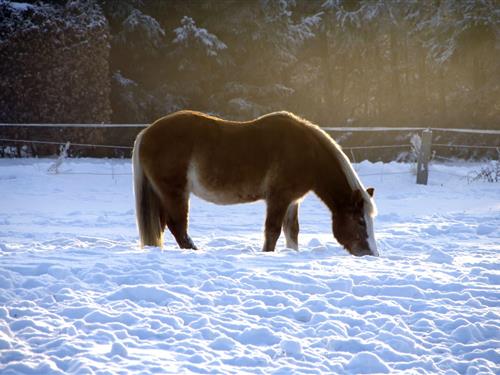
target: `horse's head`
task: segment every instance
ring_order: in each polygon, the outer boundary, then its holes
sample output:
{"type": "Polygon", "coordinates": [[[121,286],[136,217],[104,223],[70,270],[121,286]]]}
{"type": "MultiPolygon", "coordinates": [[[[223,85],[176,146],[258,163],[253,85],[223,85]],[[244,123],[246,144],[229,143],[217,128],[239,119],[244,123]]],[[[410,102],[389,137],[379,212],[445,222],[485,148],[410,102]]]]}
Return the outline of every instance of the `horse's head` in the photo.
{"type": "Polygon", "coordinates": [[[379,255],[375,242],[373,226],[373,218],[375,214],[375,207],[372,200],[374,189],[369,187],[366,193],[356,189],[352,194],[348,202],[337,209],[333,218],[333,233],[338,242],[350,253],[357,256],[370,255],[375,256],[379,255]]]}

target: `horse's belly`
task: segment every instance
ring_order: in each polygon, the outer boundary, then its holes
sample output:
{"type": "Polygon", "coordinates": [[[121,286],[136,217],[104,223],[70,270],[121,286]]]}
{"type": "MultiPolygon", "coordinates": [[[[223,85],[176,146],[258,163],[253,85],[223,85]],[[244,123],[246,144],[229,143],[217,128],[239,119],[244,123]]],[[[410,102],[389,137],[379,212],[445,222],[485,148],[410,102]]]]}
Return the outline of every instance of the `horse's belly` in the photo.
{"type": "Polygon", "coordinates": [[[263,198],[260,187],[258,186],[252,188],[252,186],[236,186],[230,183],[225,183],[219,179],[219,181],[213,182],[217,179],[203,179],[195,165],[191,164],[188,170],[187,179],[188,188],[189,192],[204,200],[217,204],[224,205],[252,202],[263,198]]]}

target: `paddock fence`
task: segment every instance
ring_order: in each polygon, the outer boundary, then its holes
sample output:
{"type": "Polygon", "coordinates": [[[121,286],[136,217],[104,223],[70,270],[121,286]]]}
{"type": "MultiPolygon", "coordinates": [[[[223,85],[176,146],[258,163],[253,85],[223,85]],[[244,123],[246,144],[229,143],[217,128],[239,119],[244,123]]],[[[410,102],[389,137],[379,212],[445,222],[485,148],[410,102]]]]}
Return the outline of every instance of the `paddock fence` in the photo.
{"type": "MultiPolygon", "coordinates": [[[[453,161],[460,159],[465,160],[500,159],[500,130],[463,129],[416,127],[375,127],[322,127],[326,132],[341,145],[343,149],[353,162],[359,162],[363,160],[378,161],[396,161],[417,162],[417,183],[427,184],[428,160],[453,161]]],[[[136,135],[148,125],[142,124],[5,124],[0,124],[0,157],[49,157],[63,154],[68,157],[97,157],[130,158],[136,135]]]]}

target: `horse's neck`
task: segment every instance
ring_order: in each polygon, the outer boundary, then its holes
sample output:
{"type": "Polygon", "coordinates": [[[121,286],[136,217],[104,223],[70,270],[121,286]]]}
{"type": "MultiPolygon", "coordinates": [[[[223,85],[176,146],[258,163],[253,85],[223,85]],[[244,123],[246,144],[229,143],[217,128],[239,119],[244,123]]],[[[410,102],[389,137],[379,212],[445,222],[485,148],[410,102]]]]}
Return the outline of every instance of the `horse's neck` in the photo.
{"type": "Polygon", "coordinates": [[[339,207],[346,205],[350,200],[353,190],[350,185],[344,170],[338,160],[334,160],[328,162],[318,173],[316,180],[316,186],[314,191],[333,213],[337,211],[339,207]]]}

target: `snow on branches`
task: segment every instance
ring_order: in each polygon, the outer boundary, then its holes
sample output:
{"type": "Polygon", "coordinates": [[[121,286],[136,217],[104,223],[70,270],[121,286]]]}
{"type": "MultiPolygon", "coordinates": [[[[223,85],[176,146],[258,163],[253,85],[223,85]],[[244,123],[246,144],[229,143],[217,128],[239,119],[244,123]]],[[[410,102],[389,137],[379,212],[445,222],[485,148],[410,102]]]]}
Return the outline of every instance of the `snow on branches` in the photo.
{"type": "Polygon", "coordinates": [[[181,21],[181,26],[174,30],[176,36],[172,43],[184,44],[187,48],[191,43],[197,44],[205,49],[207,56],[217,56],[219,51],[227,48],[226,44],[221,41],[217,36],[209,32],[204,28],[198,27],[192,17],[184,16],[181,21]]]}

